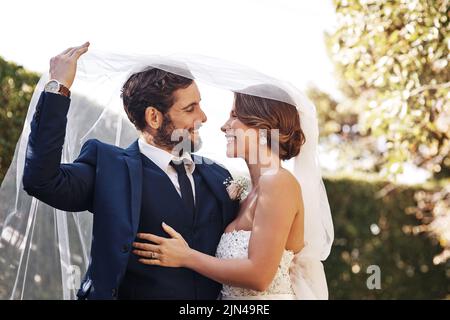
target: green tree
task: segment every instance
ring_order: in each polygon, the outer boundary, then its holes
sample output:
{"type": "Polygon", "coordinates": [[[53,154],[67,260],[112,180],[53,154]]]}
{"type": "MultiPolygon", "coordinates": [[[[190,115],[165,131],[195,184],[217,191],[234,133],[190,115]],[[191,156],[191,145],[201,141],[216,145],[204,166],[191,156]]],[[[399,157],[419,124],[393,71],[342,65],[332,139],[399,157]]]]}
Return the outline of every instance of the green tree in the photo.
{"type": "Polygon", "coordinates": [[[450,188],[444,186],[450,181],[450,92],[449,51],[450,47],[449,0],[402,0],[398,1],[376,0],[334,0],[337,18],[337,29],[326,36],[328,50],[335,67],[341,89],[345,97],[336,107],[338,110],[340,104],[352,105],[358,107],[358,129],[362,136],[384,138],[386,142],[386,150],[380,154],[379,167],[382,175],[393,178],[402,171],[404,163],[412,163],[427,170],[437,178],[444,179],[443,187],[436,192],[419,191],[415,194],[416,206],[409,208],[408,212],[423,220],[425,224],[420,228],[416,228],[419,232],[428,231],[435,233],[445,250],[436,260],[440,263],[445,262],[450,256],[450,235],[447,228],[450,223],[450,188]]]}
{"type": "MultiPolygon", "coordinates": [[[[413,214],[405,214],[408,208],[415,206],[415,194],[421,190],[417,187],[399,186],[387,194],[384,190],[388,183],[381,181],[373,181],[339,178],[341,179],[326,179],[325,183],[332,212],[335,231],[335,241],[329,257],[324,263],[331,299],[449,299],[450,286],[448,268],[445,264],[436,264],[434,259],[441,249],[437,239],[424,233],[416,232],[422,228],[420,220],[413,214]],[[372,265],[378,266],[381,272],[380,276],[381,288],[370,290],[367,285],[368,274],[367,268],[372,265]]],[[[435,189],[436,185],[430,185],[430,189],[435,189]]]]}
{"type": "Polygon", "coordinates": [[[384,136],[387,141],[387,150],[383,158],[388,175],[402,172],[402,163],[412,162],[436,174],[444,171],[445,176],[449,176],[450,158],[450,74],[448,66],[450,41],[449,16],[449,0],[409,0],[397,1],[375,0],[335,0],[337,19],[337,27],[335,32],[326,36],[331,58],[335,64],[341,87],[347,98],[360,107],[359,125],[362,134],[384,136]]]}
{"type": "Polygon", "coordinates": [[[346,135],[345,125],[351,127],[358,123],[358,116],[357,109],[350,105],[345,105],[336,101],[333,97],[317,88],[318,87],[310,86],[306,92],[308,96],[314,103],[318,113],[320,132],[320,137],[326,137],[332,134],[346,135]]]}
{"type": "Polygon", "coordinates": [[[13,156],[16,144],[20,136],[27,111],[35,86],[39,79],[39,74],[25,70],[23,67],[7,61],[0,57],[0,183],[5,175],[13,156]]]}

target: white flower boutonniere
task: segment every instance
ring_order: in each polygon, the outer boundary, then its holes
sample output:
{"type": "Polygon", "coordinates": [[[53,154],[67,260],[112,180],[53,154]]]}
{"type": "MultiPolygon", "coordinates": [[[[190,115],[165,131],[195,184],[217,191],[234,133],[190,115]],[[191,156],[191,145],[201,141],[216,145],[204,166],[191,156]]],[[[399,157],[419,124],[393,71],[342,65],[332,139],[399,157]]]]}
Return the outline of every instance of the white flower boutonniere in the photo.
{"type": "Polygon", "coordinates": [[[226,185],[226,189],[231,200],[238,200],[240,201],[246,198],[249,192],[249,187],[250,183],[248,179],[245,177],[241,176],[236,179],[232,179],[232,177],[227,178],[222,184],[226,185]]]}

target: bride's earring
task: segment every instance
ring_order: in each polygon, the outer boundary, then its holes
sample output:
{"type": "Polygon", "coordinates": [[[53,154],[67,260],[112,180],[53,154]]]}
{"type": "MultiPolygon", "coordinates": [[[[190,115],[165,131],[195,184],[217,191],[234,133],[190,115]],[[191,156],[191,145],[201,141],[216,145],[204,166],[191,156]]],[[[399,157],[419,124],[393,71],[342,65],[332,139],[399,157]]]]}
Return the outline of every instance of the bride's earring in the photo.
{"type": "Polygon", "coordinates": [[[259,144],[262,145],[267,145],[267,136],[265,131],[260,130],[259,135],[259,144]]]}

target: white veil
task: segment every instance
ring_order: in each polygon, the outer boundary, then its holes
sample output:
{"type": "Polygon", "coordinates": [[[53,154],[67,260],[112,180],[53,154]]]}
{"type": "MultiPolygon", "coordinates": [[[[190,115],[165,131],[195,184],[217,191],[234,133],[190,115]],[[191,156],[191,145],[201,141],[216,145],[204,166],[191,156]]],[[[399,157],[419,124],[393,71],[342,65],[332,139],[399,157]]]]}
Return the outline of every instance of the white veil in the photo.
{"type": "MultiPolygon", "coordinates": [[[[120,97],[120,88],[130,75],[147,67],[153,66],[194,79],[198,82],[214,87],[292,103],[298,107],[301,124],[307,140],[300,153],[294,160],[292,171],[301,185],[305,211],[305,248],[294,258],[290,271],[296,296],[300,299],[328,299],[328,292],[322,263],[329,255],[334,236],[331,214],[318,160],[318,121],[315,106],[300,91],[290,84],[273,78],[243,66],[210,57],[193,55],[150,56],[124,55],[90,51],[79,59],[76,80],[72,89],[72,97],[68,117],[68,124],[61,162],[71,162],[76,159],[83,144],[87,139],[96,138],[104,142],[126,147],[137,138],[137,132],[126,117],[120,97]],[[283,89],[290,97],[278,92],[263,90],[267,84],[283,89]]],[[[22,186],[22,178],[25,154],[31,122],[39,96],[49,76],[43,75],[37,85],[28,112],[22,134],[17,144],[14,158],[0,189],[0,299],[73,299],[81,277],[88,268],[93,216],[88,212],[70,213],[55,209],[27,195],[22,186]]],[[[202,104],[207,115],[214,112],[214,108],[231,108],[231,105],[210,106],[202,104]]],[[[198,153],[208,156],[214,152],[203,149],[198,153]]]]}

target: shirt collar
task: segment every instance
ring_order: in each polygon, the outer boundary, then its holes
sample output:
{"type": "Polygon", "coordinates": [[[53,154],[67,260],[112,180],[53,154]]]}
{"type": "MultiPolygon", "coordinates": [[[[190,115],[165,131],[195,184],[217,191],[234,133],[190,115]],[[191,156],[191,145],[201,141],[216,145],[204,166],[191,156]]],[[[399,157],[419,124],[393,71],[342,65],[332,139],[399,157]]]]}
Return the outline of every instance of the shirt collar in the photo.
{"type": "Polygon", "coordinates": [[[185,151],[180,157],[172,155],[172,154],[164,150],[147,143],[143,137],[139,137],[138,142],[140,152],[150,159],[159,167],[165,172],[167,172],[171,168],[170,164],[171,160],[178,161],[182,160],[185,164],[186,169],[192,174],[195,169],[195,163],[192,159],[191,155],[185,151]]]}

